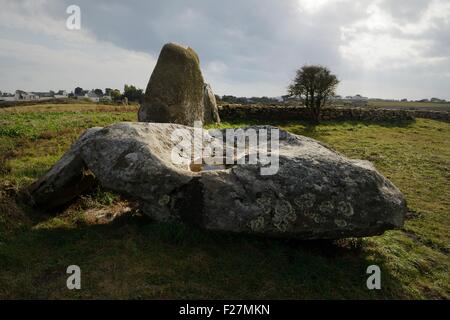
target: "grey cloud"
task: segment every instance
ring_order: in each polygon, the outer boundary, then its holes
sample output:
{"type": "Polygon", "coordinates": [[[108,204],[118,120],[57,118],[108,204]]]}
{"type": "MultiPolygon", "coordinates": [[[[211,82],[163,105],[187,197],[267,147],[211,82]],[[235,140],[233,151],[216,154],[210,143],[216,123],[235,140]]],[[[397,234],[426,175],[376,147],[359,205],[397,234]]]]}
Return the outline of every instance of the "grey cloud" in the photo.
{"type": "Polygon", "coordinates": [[[384,0],[381,4],[382,8],[389,13],[398,20],[404,22],[414,22],[420,19],[420,18],[425,12],[432,0],[384,0]]]}
{"type": "MultiPolygon", "coordinates": [[[[367,70],[342,56],[340,48],[350,41],[342,39],[342,28],[370,18],[367,9],[375,0],[359,1],[344,0],[331,1],[313,14],[298,11],[298,1],[256,0],[224,1],[200,0],[185,1],[179,0],[156,1],[134,0],[127,1],[111,0],[78,0],[77,4],[82,8],[82,25],[100,41],[106,41],[124,49],[147,53],[157,56],[163,44],[170,41],[188,44],[198,52],[206,75],[220,94],[265,95],[281,95],[294,75],[295,69],[305,63],[316,63],[329,66],[343,81],[344,94],[352,94],[361,86],[349,85],[358,81],[368,81],[363,94],[372,95],[383,95],[379,90],[372,89],[375,84],[364,79],[384,79],[389,78],[386,74],[372,69],[370,76],[361,77],[367,70]]],[[[435,22],[435,26],[419,35],[404,34],[401,30],[392,29],[384,31],[394,38],[418,40],[427,39],[430,44],[428,51],[424,51],[428,57],[449,57],[448,36],[448,21],[441,19],[435,22]]],[[[400,24],[417,21],[426,11],[430,1],[416,0],[384,0],[379,2],[382,9],[390,14],[400,24]]],[[[65,19],[65,9],[73,0],[48,1],[48,14],[55,19],[65,19]]],[[[391,73],[396,80],[391,84],[403,91],[401,77],[407,83],[411,77],[406,70],[399,72],[394,69],[391,73]]],[[[379,32],[358,26],[355,38],[367,33],[379,32]]],[[[421,73],[426,73],[426,67],[420,66],[421,73]]],[[[412,95],[417,93],[417,89],[409,89],[412,95]]],[[[449,83],[448,77],[440,82],[449,83]]],[[[448,65],[444,73],[450,73],[448,65]]],[[[427,72],[427,76],[432,76],[434,72],[427,72]]],[[[430,90],[420,94],[427,96],[430,90]]]]}

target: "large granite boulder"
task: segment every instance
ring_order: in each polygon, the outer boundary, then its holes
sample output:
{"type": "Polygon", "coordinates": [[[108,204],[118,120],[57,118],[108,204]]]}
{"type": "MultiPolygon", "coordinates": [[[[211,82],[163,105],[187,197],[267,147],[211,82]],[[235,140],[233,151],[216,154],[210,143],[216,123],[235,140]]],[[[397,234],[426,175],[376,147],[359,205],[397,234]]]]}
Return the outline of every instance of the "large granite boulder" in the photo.
{"type": "Polygon", "coordinates": [[[138,120],[142,122],[175,123],[193,126],[195,121],[203,121],[206,117],[207,123],[214,122],[213,117],[218,118],[217,106],[214,107],[209,94],[212,93],[211,88],[206,92],[198,56],[193,49],[172,43],[168,43],[163,47],[154,70],[152,74],[145,92],[144,99],[138,114],[138,120]],[[208,110],[205,117],[205,103],[208,110]]]}
{"type": "MultiPolygon", "coordinates": [[[[315,140],[279,130],[279,148],[271,147],[271,156],[277,156],[279,168],[268,175],[260,174],[270,165],[259,158],[255,164],[245,164],[240,160],[250,159],[256,150],[248,147],[243,155],[232,151],[233,163],[223,165],[196,163],[195,157],[180,151],[180,141],[189,141],[198,129],[203,137],[203,147],[221,144],[222,131],[208,131],[174,124],[150,123],[119,123],[103,128],[93,128],[88,130],[47,174],[29,188],[29,192],[36,206],[47,208],[57,207],[77,196],[95,181],[104,188],[130,197],[139,202],[143,212],[157,221],[182,221],[205,229],[303,239],[332,239],[378,235],[389,229],[402,227],[406,211],[406,203],[400,191],[367,161],[351,160],[315,140]],[[183,161],[174,162],[174,153],[183,161]]],[[[275,127],[249,127],[256,132],[267,132],[270,138],[275,127]]],[[[235,148],[234,142],[225,146],[225,150],[235,148]]]]}

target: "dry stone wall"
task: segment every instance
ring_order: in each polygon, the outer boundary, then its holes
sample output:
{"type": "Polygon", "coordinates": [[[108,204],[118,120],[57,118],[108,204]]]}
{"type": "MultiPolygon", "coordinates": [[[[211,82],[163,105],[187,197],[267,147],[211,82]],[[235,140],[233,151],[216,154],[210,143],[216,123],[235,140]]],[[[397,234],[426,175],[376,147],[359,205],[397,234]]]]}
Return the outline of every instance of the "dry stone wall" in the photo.
{"type": "MultiPolygon", "coordinates": [[[[402,122],[413,121],[416,117],[433,119],[446,121],[450,121],[450,113],[445,112],[418,110],[397,110],[379,109],[357,108],[333,107],[335,108],[324,108],[322,114],[322,120],[339,121],[352,121],[385,122],[402,122]]],[[[237,119],[273,121],[305,120],[310,118],[306,108],[297,106],[276,106],[254,105],[221,105],[219,109],[220,118],[224,121],[236,120],[237,119]]]]}

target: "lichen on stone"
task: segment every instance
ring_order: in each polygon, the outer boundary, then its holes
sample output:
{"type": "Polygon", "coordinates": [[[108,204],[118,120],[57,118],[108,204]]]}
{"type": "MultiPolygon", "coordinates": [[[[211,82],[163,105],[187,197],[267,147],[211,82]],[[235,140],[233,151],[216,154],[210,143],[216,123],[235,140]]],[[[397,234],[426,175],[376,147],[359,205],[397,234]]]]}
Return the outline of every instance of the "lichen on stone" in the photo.
{"type": "Polygon", "coordinates": [[[294,199],[294,204],[295,202],[296,206],[303,210],[305,210],[309,209],[313,207],[316,200],[316,196],[315,195],[311,193],[308,193],[294,199]]]}
{"type": "Polygon", "coordinates": [[[322,217],[323,216],[316,215],[314,218],[314,222],[318,224],[322,224],[322,223],[326,222],[326,218],[322,217]]]}
{"type": "Polygon", "coordinates": [[[279,231],[284,232],[287,230],[290,224],[296,221],[297,217],[294,210],[293,210],[292,206],[289,201],[283,200],[279,200],[276,204],[275,209],[275,213],[272,219],[273,224],[279,231]]]}
{"type": "Polygon", "coordinates": [[[331,214],[333,211],[334,207],[332,202],[330,201],[324,201],[326,202],[322,202],[319,207],[319,211],[326,214],[331,214]]]}
{"type": "Polygon", "coordinates": [[[347,226],[347,222],[345,220],[339,219],[335,219],[334,222],[336,225],[337,226],[341,228],[343,228],[347,226]]]}
{"type": "Polygon", "coordinates": [[[257,203],[262,209],[265,214],[269,214],[272,210],[272,198],[263,196],[257,199],[256,200],[257,203]]]}
{"type": "Polygon", "coordinates": [[[159,205],[163,206],[167,205],[170,201],[170,196],[168,195],[164,195],[159,198],[158,203],[159,205]]]}
{"type": "Polygon", "coordinates": [[[265,225],[265,220],[263,216],[260,216],[250,221],[249,224],[250,229],[255,232],[261,231],[264,229],[265,225]]]}
{"type": "Polygon", "coordinates": [[[343,215],[347,217],[351,217],[354,213],[353,207],[352,206],[349,202],[341,201],[338,204],[338,210],[339,214],[343,215]]]}
{"type": "Polygon", "coordinates": [[[293,209],[292,206],[289,201],[285,200],[278,200],[275,206],[275,212],[281,215],[288,215],[293,213],[293,209]]]}

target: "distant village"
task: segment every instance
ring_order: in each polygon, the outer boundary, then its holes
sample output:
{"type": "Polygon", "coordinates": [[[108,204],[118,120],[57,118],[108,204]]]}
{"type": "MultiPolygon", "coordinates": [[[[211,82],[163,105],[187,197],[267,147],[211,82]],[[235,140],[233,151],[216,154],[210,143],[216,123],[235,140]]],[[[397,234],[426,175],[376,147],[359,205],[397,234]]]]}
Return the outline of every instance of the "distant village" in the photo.
{"type": "Polygon", "coordinates": [[[104,93],[101,89],[89,90],[83,90],[80,88],[78,88],[82,90],[75,90],[75,92],[69,93],[65,90],[42,92],[28,92],[21,90],[16,90],[14,94],[8,93],[4,93],[0,92],[0,101],[12,101],[16,102],[25,101],[41,101],[57,99],[66,99],[70,98],[77,99],[85,99],[89,100],[93,102],[103,102],[112,101],[112,97],[111,95],[112,89],[106,89],[104,93]]]}
{"type": "MultiPolygon", "coordinates": [[[[70,93],[65,90],[42,92],[28,92],[21,90],[16,90],[14,94],[2,92],[0,90],[0,102],[41,101],[59,99],[73,99],[88,100],[94,102],[102,102],[123,101],[124,98],[130,101],[140,102],[143,96],[143,90],[132,86],[125,85],[124,93],[117,89],[113,89],[107,88],[104,90],[99,89],[85,90],[79,87],[70,93]]],[[[297,99],[287,95],[276,97],[237,97],[230,95],[225,95],[221,96],[216,96],[217,100],[224,103],[237,104],[247,104],[262,103],[266,104],[275,103],[286,103],[298,101],[297,99]]],[[[349,103],[357,105],[364,105],[371,101],[406,102],[410,101],[419,102],[428,102],[445,103],[447,100],[436,98],[416,100],[400,99],[402,100],[370,98],[358,94],[353,96],[343,96],[337,95],[332,98],[330,102],[345,103],[349,103]]]]}

